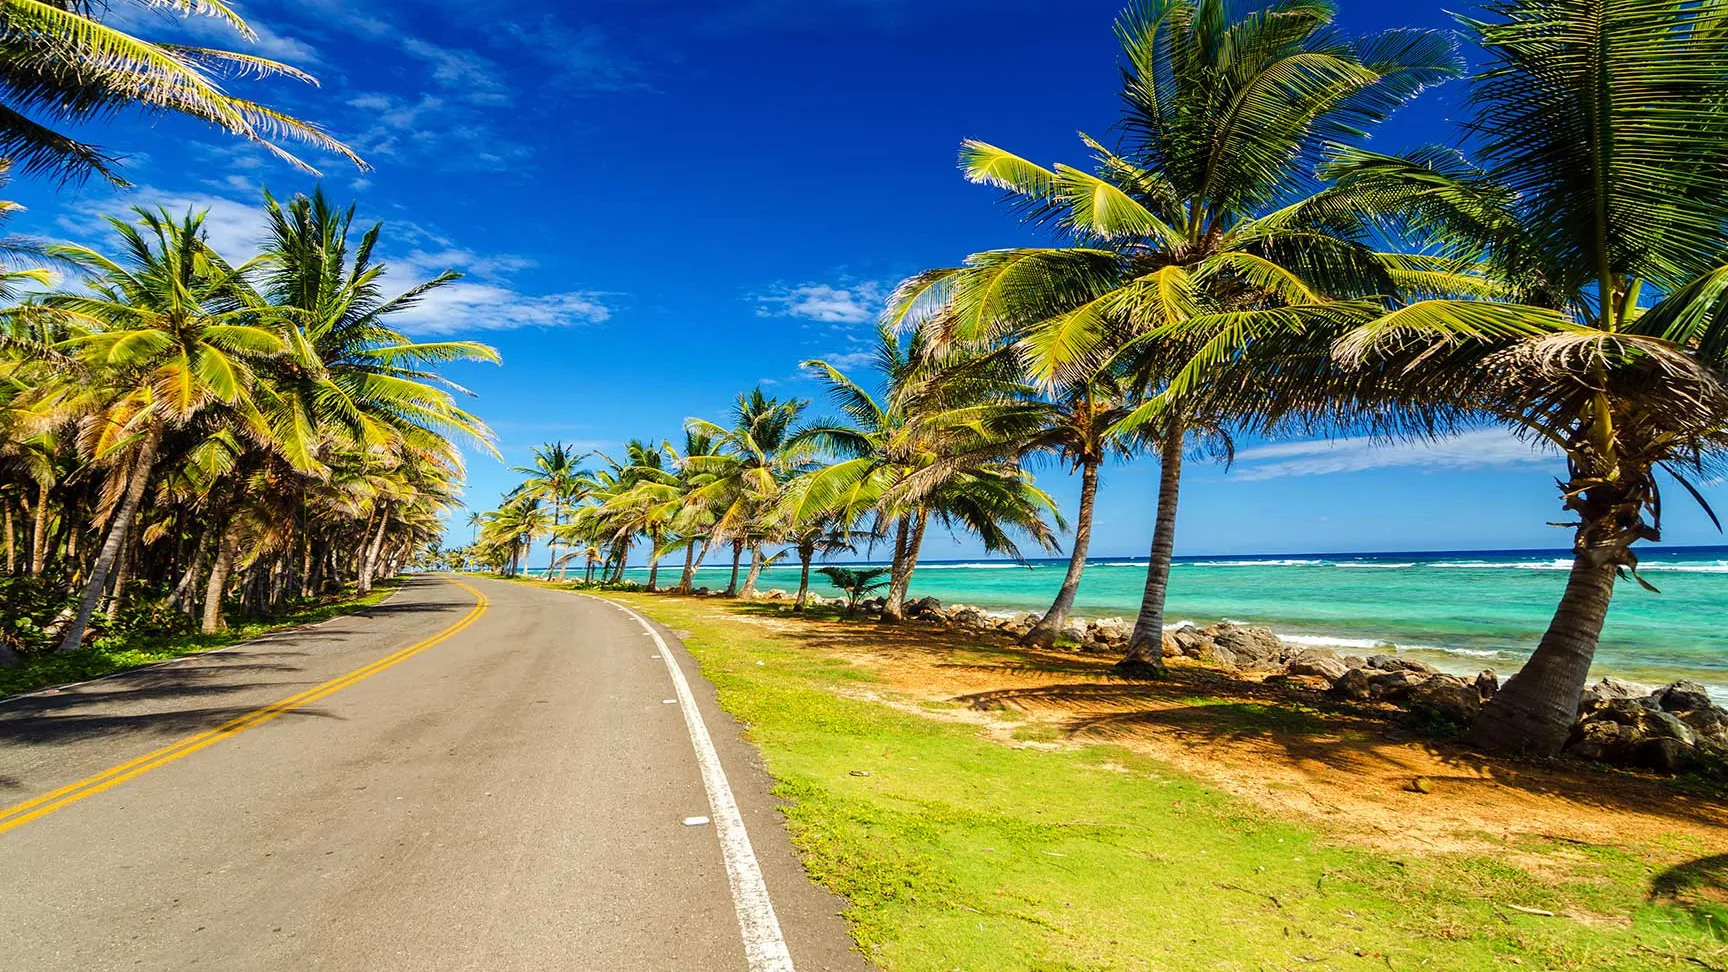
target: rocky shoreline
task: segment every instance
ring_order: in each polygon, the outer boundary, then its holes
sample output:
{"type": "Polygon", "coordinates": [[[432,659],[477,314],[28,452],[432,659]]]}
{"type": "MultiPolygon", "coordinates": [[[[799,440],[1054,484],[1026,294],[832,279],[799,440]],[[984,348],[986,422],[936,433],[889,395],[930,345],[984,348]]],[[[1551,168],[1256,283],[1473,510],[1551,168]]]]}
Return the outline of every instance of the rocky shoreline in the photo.
{"type": "MultiPolygon", "coordinates": [[[[1287,683],[1319,691],[1342,701],[1395,706],[1467,729],[1482,706],[1501,687],[1498,673],[1486,669],[1472,678],[1444,672],[1420,660],[1392,654],[1344,655],[1329,648],[1287,643],[1269,628],[1225,621],[1202,628],[1188,623],[1164,633],[1163,653],[1166,658],[1181,658],[1273,683],[1287,683]]],[[[1586,689],[1565,753],[1579,758],[1670,773],[1728,766],[1728,711],[1714,702],[1704,686],[1686,680],[1655,687],[1607,677],[1586,689]]],[[[906,615],[910,621],[978,633],[995,633],[1015,638],[1025,635],[1041,617],[1036,614],[1002,615],[960,603],[945,608],[937,598],[927,597],[907,602],[906,615]]],[[[1121,654],[1126,649],[1133,623],[1120,617],[1067,621],[1058,639],[1078,651],[1121,654]]],[[[786,591],[770,590],[758,593],[757,599],[776,603],[791,600],[786,591]]],[[[880,613],[882,598],[860,602],[861,613],[880,613]]],[[[844,608],[845,599],[811,598],[812,603],[844,608]]]]}

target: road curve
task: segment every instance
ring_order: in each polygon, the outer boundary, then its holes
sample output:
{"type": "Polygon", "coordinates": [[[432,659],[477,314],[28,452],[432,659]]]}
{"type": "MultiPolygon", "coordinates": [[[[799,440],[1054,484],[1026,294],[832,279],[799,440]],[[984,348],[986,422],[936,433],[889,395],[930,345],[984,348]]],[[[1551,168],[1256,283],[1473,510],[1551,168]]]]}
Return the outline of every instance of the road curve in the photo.
{"type": "MultiPolygon", "coordinates": [[[[686,826],[686,818],[716,816],[669,670],[656,643],[636,620],[601,601],[505,582],[418,578],[379,608],[240,646],[0,705],[0,965],[39,972],[118,970],[589,970],[603,972],[758,972],[746,955],[728,864],[714,825],[686,826]]],[[[764,772],[682,647],[662,629],[714,745],[796,970],[868,970],[850,946],[834,897],[810,884],[790,848],[764,772]]]]}

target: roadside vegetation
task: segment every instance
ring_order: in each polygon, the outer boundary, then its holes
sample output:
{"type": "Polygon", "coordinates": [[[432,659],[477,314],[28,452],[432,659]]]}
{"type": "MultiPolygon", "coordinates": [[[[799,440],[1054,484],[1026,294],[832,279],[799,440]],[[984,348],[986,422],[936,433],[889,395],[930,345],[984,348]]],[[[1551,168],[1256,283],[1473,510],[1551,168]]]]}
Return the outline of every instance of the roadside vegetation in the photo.
{"type": "Polygon", "coordinates": [[[1320,968],[1354,970],[1555,968],[1593,970],[1720,968],[1728,957],[1728,916],[1719,836],[1728,808],[1646,780],[1592,780],[1530,765],[1515,772],[1457,746],[1391,740],[1339,713],[1226,690],[1177,661],[1166,681],[1134,684],[1111,676],[1109,661],[914,628],[887,629],[832,622],[837,608],[795,621],[787,605],[611,593],[677,631],[765,758],[811,875],[847,898],[846,916],[863,953],[889,972],[1320,968]],[[1412,788],[1410,772],[1432,773],[1428,793],[1412,788]]]}
{"type": "Polygon", "coordinates": [[[1085,164],[1045,166],[979,140],[961,146],[964,177],[1003,192],[1012,212],[1051,235],[1049,247],[985,250],[907,280],[889,302],[868,373],[810,361],[834,414],[755,390],[739,397],[727,425],[692,418],[680,436],[632,441],[622,454],[579,457],[557,442],[541,450],[534,474],[492,511],[475,514],[476,542],[446,558],[517,574],[536,538],[550,539],[548,574],[616,584],[637,550],[651,566],[646,586],[689,592],[695,564],[730,555],[728,594],[749,598],[766,563],[885,547],[891,567],[879,619],[899,623],[929,527],[970,534],[993,554],[1052,551],[1069,520],[1027,471],[1052,456],[1082,477],[1068,579],[1025,643],[1049,646],[1061,629],[1084,566],[1101,464],[1111,457],[1157,461],[1161,483],[1142,602],[1119,667],[1125,677],[1164,677],[1164,604],[1185,460],[1229,455],[1235,438],[1352,434],[1416,440],[1492,423],[1567,457],[1559,487],[1575,554],[1566,592],[1530,661],[1473,716],[1472,739],[1486,749],[1551,756],[1569,741],[1614,585],[1638,578],[1635,544],[1660,539],[1663,492],[1704,503],[1699,485],[1718,473],[1728,436],[1728,172],[1728,9],[1674,0],[1593,3],[1508,0],[1459,23],[1478,65],[1467,71],[1452,34],[1407,28],[1352,38],[1335,29],[1330,4],[1310,1],[1145,0],[1121,15],[1121,115],[1109,142],[1084,135],[1085,164]],[[1467,109],[1452,142],[1387,155],[1363,147],[1377,124],[1431,86],[1466,85],[1467,109]],[[663,557],[685,565],[676,585],[661,581],[663,557]]]}
{"type": "Polygon", "coordinates": [[[248,641],[274,632],[317,623],[375,606],[395,593],[399,580],[382,580],[367,594],[343,592],[296,604],[281,615],[246,620],[215,634],[185,632],[151,623],[148,619],[131,630],[112,630],[76,651],[35,654],[19,667],[0,669],[0,697],[96,678],[162,661],[215,650],[248,641]]]}
{"type": "MultiPolygon", "coordinates": [[[[449,273],[391,296],[375,253],[382,227],[356,226],[354,213],[317,194],[259,201],[269,237],[258,253],[219,253],[207,242],[203,214],[137,210],[108,220],[112,235],[96,248],[6,237],[0,291],[0,675],[12,689],[220,643],[274,620],[305,617],[352,586],[363,599],[438,534],[462,476],[459,442],[489,446],[490,434],[437,371],[450,360],[497,360],[490,348],[466,342],[416,342],[392,327],[392,317],[456,277],[449,273]]],[[[243,138],[312,173],[312,166],[275,144],[285,138],[365,167],[355,154],[314,125],[232,92],[247,78],[313,79],[289,66],[241,52],[150,41],[132,30],[141,9],[214,19],[245,43],[257,36],[226,4],[176,1],[99,4],[30,1],[8,4],[0,21],[5,111],[0,113],[0,171],[75,183],[94,177],[124,186],[118,157],[73,135],[80,124],[125,114],[179,113],[243,138]]],[[[0,202],[0,219],[18,207],[0,202]]]]}

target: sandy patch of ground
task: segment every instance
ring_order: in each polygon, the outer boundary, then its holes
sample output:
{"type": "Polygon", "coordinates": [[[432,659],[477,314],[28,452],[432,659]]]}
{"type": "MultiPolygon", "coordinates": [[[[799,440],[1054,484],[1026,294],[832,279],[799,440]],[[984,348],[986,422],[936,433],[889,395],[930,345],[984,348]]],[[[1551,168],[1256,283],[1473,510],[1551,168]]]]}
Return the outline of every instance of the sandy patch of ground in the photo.
{"type": "Polygon", "coordinates": [[[1176,662],[1170,679],[1155,683],[1124,682],[1109,677],[1110,658],[1021,648],[993,635],[970,636],[920,625],[897,629],[730,614],[731,619],[768,624],[779,633],[869,668],[884,680],[872,697],[932,717],[970,721],[1009,744],[1051,746],[1106,741],[1140,751],[1277,813],[1313,819],[1347,840],[1387,850],[1476,851],[1517,854],[1528,865],[1561,865],[1565,850],[1525,856],[1516,847],[1528,839],[1638,847],[1655,858],[1695,856],[1697,849],[1728,846],[1728,793],[1683,792],[1669,781],[1566,762],[1515,761],[1488,757],[1461,745],[1415,737],[1391,708],[1337,703],[1310,689],[1239,679],[1210,668],[1176,662]],[[1432,782],[1432,793],[1417,792],[1412,785],[1418,776],[1432,782]]]}

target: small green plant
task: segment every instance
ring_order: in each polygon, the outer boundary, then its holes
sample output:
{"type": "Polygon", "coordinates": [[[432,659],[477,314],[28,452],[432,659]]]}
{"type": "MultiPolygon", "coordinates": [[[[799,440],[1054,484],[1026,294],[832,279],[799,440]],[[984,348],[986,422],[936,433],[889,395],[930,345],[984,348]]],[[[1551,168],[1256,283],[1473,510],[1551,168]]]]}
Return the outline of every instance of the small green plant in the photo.
{"type": "Polygon", "coordinates": [[[855,616],[859,602],[869,593],[886,586],[890,582],[883,578],[891,572],[886,568],[853,568],[828,566],[820,568],[818,572],[828,579],[831,584],[844,592],[848,600],[846,616],[855,616]]]}

